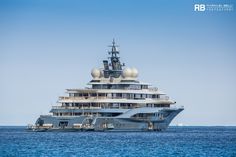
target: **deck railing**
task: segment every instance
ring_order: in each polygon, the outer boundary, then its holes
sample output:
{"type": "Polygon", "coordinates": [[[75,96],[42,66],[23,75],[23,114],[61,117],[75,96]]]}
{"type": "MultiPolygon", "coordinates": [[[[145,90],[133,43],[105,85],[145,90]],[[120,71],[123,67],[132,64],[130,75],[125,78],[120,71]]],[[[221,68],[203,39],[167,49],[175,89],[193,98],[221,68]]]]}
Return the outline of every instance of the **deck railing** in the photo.
{"type": "Polygon", "coordinates": [[[91,107],[93,106],[89,107],[84,107],[82,106],[78,107],[64,106],[52,106],[52,109],[101,109],[101,107],[91,107]]]}
{"type": "Polygon", "coordinates": [[[157,100],[169,100],[169,97],[167,96],[162,97],[158,98],[141,98],[143,97],[139,98],[134,98],[118,97],[112,97],[106,96],[108,97],[59,97],[59,100],[88,100],[86,99],[90,100],[103,99],[129,99],[140,100],[144,100],[144,99],[148,100],[152,99],[157,100]]]}

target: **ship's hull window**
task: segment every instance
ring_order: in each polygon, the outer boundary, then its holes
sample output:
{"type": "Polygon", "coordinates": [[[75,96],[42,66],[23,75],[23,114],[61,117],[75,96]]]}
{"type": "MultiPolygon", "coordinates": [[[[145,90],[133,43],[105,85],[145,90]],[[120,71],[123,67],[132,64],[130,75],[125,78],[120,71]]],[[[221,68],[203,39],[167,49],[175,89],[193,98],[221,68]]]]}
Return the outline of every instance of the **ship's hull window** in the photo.
{"type": "Polygon", "coordinates": [[[59,124],[60,127],[64,127],[68,126],[68,121],[60,121],[59,124]]]}

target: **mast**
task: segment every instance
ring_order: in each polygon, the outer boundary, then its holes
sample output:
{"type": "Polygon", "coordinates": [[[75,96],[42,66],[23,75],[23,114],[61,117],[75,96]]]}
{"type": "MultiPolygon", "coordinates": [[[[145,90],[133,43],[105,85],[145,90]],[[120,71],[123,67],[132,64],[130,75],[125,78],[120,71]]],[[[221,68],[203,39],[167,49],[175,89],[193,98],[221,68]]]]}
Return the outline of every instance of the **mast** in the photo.
{"type": "Polygon", "coordinates": [[[105,78],[112,77],[118,78],[122,73],[122,66],[124,66],[124,64],[121,64],[120,61],[120,57],[118,56],[119,52],[117,49],[118,46],[115,44],[115,40],[113,38],[112,45],[108,47],[111,47],[111,51],[108,51],[108,54],[112,56],[108,57],[109,61],[108,60],[104,60],[103,62],[104,66],[104,76],[105,78]],[[110,60],[110,64],[109,62],[110,60]]]}

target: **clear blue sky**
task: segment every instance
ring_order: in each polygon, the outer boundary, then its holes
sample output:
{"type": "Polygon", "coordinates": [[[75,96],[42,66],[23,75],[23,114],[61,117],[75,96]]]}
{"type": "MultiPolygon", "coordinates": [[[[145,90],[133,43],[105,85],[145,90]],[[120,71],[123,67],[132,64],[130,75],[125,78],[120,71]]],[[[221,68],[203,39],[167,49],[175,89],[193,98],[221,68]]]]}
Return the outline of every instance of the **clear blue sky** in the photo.
{"type": "Polygon", "coordinates": [[[52,106],[56,104],[57,96],[64,95],[65,89],[83,87],[91,79],[90,72],[93,67],[100,67],[103,59],[107,58],[107,45],[111,44],[112,39],[115,38],[120,46],[121,59],[130,67],[136,67],[139,71],[139,80],[151,83],[166,93],[180,105],[185,106],[185,110],[174,120],[172,124],[182,123],[186,125],[236,125],[236,20],[236,1],[221,1],[158,0],[101,0],[97,1],[85,0],[76,1],[56,0],[52,1],[44,0],[37,1],[31,0],[0,0],[0,110],[0,125],[26,125],[34,122],[40,114],[47,114],[52,106]],[[202,2],[209,4],[234,4],[234,11],[228,12],[193,12],[193,4],[202,2]]]}

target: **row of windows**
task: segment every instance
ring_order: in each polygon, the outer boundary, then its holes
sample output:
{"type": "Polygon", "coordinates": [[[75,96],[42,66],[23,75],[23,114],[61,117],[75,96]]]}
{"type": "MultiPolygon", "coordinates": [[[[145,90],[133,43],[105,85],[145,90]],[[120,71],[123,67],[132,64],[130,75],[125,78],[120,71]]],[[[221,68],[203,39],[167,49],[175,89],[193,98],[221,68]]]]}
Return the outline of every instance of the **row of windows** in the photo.
{"type": "MultiPolygon", "coordinates": [[[[164,117],[164,114],[162,113],[140,113],[133,115],[132,118],[143,119],[149,119],[155,117],[159,117],[161,119],[165,118],[164,117]]],[[[169,114],[166,114],[165,116],[167,117],[169,114]]]]}
{"type": "Polygon", "coordinates": [[[82,97],[86,98],[91,97],[102,97],[115,98],[119,98],[134,99],[138,99],[153,98],[160,98],[160,95],[154,94],[136,94],[120,93],[107,93],[109,94],[105,93],[70,93],[69,96],[72,97],[82,97]]]}
{"type": "Polygon", "coordinates": [[[105,98],[106,94],[107,93],[69,93],[69,96],[72,97],[86,97],[90,96],[91,97],[95,97],[99,96],[100,97],[104,96],[105,98]]]}
{"type": "Polygon", "coordinates": [[[127,84],[97,84],[99,85],[95,84],[97,85],[92,85],[92,88],[95,89],[128,89],[137,90],[144,89],[148,89],[148,85],[141,85],[129,84],[131,85],[127,84]]]}
{"type": "MultiPolygon", "coordinates": [[[[95,107],[104,108],[136,108],[141,106],[137,104],[127,103],[105,103],[107,104],[99,103],[62,103],[62,106],[67,107],[78,107],[82,109],[83,108],[91,108],[95,107]]],[[[167,104],[146,104],[146,107],[168,107],[171,105],[167,104]]]]}
{"type": "Polygon", "coordinates": [[[170,104],[146,104],[146,107],[170,107],[170,104]]]}
{"type": "Polygon", "coordinates": [[[58,112],[54,112],[53,115],[56,116],[76,116],[87,115],[91,115],[105,117],[114,117],[119,115],[123,113],[93,113],[87,112],[83,113],[75,112],[68,112],[64,113],[58,112]]]}
{"type": "MultiPolygon", "coordinates": [[[[75,112],[68,112],[64,113],[58,112],[54,112],[53,115],[56,116],[74,116],[89,115],[97,116],[106,117],[113,117],[118,116],[123,113],[95,113],[87,112],[83,113],[75,112]]],[[[159,117],[164,117],[164,116],[166,117],[170,114],[166,113],[167,114],[159,113],[140,113],[133,115],[132,118],[144,118],[159,117]]]]}

